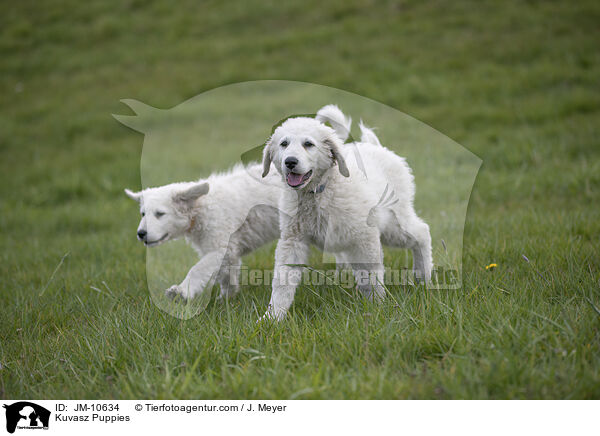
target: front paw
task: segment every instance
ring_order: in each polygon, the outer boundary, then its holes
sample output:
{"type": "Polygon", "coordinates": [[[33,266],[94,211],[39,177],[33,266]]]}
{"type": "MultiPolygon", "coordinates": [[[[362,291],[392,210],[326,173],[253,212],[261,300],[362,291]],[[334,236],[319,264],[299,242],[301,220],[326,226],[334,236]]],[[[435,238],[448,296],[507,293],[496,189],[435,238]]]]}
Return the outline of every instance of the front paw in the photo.
{"type": "Polygon", "coordinates": [[[173,285],[165,291],[165,295],[172,300],[182,300],[187,301],[188,297],[186,291],[178,285],[173,285]]]}
{"type": "Polygon", "coordinates": [[[275,322],[282,321],[285,317],[287,312],[283,311],[278,311],[276,312],[270,308],[269,308],[263,316],[257,320],[257,324],[266,321],[277,321],[275,322]]]}

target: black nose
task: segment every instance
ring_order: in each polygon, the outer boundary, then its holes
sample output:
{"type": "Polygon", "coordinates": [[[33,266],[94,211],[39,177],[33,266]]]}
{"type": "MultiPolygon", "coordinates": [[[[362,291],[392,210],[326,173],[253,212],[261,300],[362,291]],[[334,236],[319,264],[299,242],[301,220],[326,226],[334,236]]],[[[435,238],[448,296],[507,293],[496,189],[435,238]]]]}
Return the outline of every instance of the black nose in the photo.
{"type": "Polygon", "coordinates": [[[137,234],[139,238],[140,239],[144,239],[147,234],[148,233],[144,230],[139,230],[137,233],[137,234]]]}
{"type": "Polygon", "coordinates": [[[286,167],[291,170],[292,169],[298,164],[298,159],[294,157],[287,157],[284,162],[286,167]]]}

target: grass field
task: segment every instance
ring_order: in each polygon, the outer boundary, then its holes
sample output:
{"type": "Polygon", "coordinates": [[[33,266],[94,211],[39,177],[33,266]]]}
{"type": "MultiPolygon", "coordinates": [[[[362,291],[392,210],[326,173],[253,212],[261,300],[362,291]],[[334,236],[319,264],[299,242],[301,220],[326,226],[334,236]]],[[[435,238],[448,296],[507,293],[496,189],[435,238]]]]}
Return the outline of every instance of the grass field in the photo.
{"type": "MultiPolygon", "coordinates": [[[[600,398],[600,26],[599,2],[440,2],[242,2],[224,7],[221,2],[113,1],[84,3],[75,1],[37,2],[29,0],[1,5],[0,24],[0,241],[0,398],[600,398]],[[270,287],[246,288],[240,297],[225,303],[212,302],[199,316],[184,321],[166,314],[153,304],[146,285],[145,250],[134,238],[139,214],[122,189],[140,187],[140,160],[143,136],[117,123],[110,114],[128,112],[118,100],[132,97],[165,110],[217,86],[257,79],[282,79],[309,82],[340,88],[384,103],[420,120],[469,149],[483,160],[469,206],[463,244],[463,289],[448,292],[396,287],[386,303],[376,307],[332,289],[299,291],[287,321],[274,325],[255,323],[267,306],[270,287]],[[493,272],[484,270],[492,262],[499,264],[493,272]]],[[[272,246],[246,258],[247,264],[263,268],[272,265],[272,246]]]]}

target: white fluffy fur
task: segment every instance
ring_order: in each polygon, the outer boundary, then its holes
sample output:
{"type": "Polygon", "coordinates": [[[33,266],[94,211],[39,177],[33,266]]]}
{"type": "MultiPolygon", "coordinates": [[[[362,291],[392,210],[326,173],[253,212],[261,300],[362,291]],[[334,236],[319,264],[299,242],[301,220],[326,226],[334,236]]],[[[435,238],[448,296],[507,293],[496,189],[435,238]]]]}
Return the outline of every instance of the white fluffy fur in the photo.
{"type": "Polygon", "coordinates": [[[358,285],[367,297],[379,300],[384,297],[383,278],[384,273],[382,243],[390,246],[411,248],[413,254],[415,275],[430,280],[432,267],[431,240],[428,226],[415,213],[413,203],[415,189],[413,176],[405,160],[382,146],[374,132],[361,123],[362,143],[343,145],[339,137],[339,129],[332,129],[319,121],[332,118],[349,130],[345,117],[337,107],[328,106],[327,115],[319,120],[303,117],[289,119],[276,129],[265,148],[263,156],[263,176],[268,175],[272,163],[285,182],[289,182],[289,172],[303,175],[307,180],[297,187],[286,186],[281,195],[279,205],[281,234],[275,253],[275,268],[270,305],[264,317],[279,319],[284,317],[293,301],[301,266],[307,263],[310,243],[336,255],[337,262],[351,265],[358,285]],[[287,158],[298,159],[292,171],[286,165],[287,158]]]}
{"type": "Polygon", "coordinates": [[[221,297],[234,295],[238,290],[237,281],[232,283],[230,279],[230,267],[239,268],[242,256],[279,236],[277,201],[283,186],[279,178],[275,175],[264,181],[260,181],[260,166],[256,164],[248,167],[237,166],[229,172],[212,175],[207,179],[196,182],[178,183],[147,189],[136,193],[125,189],[126,195],[140,203],[141,220],[138,229],[138,238],[148,246],[155,246],[167,241],[185,237],[201,258],[180,284],[171,286],[166,292],[168,296],[180,296],[186,299],[194,297],[216,281],[221,285],[221,297]]]}

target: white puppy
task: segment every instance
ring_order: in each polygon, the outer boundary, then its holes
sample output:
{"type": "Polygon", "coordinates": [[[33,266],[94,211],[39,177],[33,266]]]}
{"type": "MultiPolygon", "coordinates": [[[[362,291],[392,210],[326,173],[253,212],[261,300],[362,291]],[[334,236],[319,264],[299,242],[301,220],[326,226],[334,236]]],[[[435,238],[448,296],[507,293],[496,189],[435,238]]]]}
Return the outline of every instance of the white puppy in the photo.
{"type": "Polygon", "coordinates": [[[186,299],[192,298],[217,281],[221,286],[220,297],[227,297],[237,293],[239,280],[231,281],[231,268],[236,268],[238,275],[242,256],[279,236],[277,201],[283,186],[278,175],[263,182],[260,178],[261,166],[256,164],[247,167],[239,166],[227,173],[211,175],[208,179],[196,182],[176,183],[135,192],[125,189],[126,195],[140,203],[141,220],[137,230],[137,237],[148,247],[154,247],[167,241],[185,237],[202,259],[191,268],[183,282],[170,288],[165,292],[169,296],[180,296],[186,299]]]}
{"type": "Polygon", "coordinates": [[[384,271],[382,244],[398,247],[406,247],[412,250],[415,275],[426,280],[430,280],[432,267],[430,228],[415,213],[413,203],[415,189],[413,176],[405,160],[382,146],[373,131],[361,125],[363,143],[344,145],[341,140],[349,129],[349,121],[336,106],[329,106],[320,110],[316,119],[304,117],[290,118],[279,126],[268,141],[263,152],[263,177],[268,175],[272,163],[287,185],[282,194],[279,204],[281,235],[275,253],[275,267],[271,300],[265,317],[282,319],[292,303],[303,265],[307,263],[310,243],[336,255],[337,262],[352,266],[358,288],[369,298],[380,300],[384,297],[383,278],[384,271]],[[324,121],[331,121],[332,127],[325,126],[324,121]],[[349,155],[354,150],[354,159],[349,155]]]}

